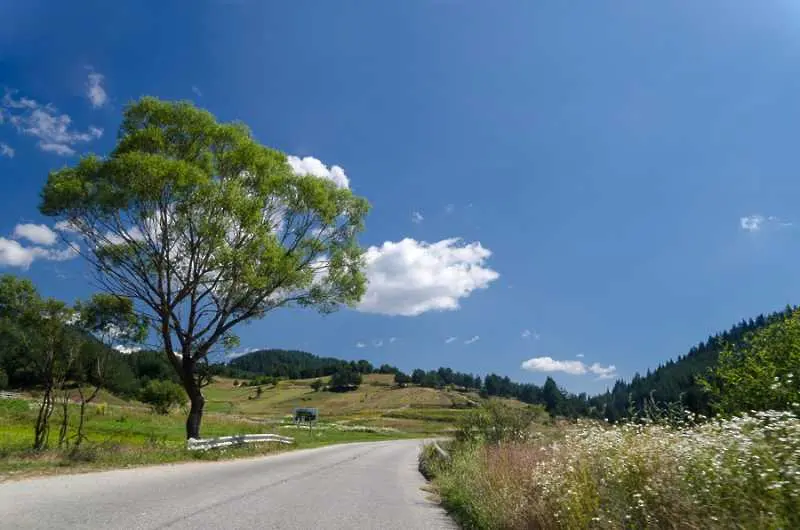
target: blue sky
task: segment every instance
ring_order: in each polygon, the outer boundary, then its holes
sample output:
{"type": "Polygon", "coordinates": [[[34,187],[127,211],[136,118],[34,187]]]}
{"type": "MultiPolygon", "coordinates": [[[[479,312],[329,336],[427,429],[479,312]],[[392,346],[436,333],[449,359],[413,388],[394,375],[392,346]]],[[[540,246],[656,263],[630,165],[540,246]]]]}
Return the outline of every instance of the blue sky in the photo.
{"type": "Polygon", "coordinates": [[[279,313],[239,329],[243,348],[284,347],[411,368],[449,366],[463,371],[504,373],[518,381],[542,382],[548,373],[572,391],[602,391],[617,376],[628,377],[684,352],[693,344],[741,319],[798,302],[797,202],[799,194],[797,134],[800,111],[800,7],[790,2],[612,2],[408,0],[403,2],[332,1],[282,2],[164,2],[140,7],[116,3],[0,0],[0,83],[5,94],[0,135],[0,270],[31,277],[45,294],[71,300],[91,293],[81,261],[65,257],[46,231],[26,225],[52,224],[37,213],[38,194],[50,170],[74,163],[82,152],[106,153],[112,148],[123,104],[146,93],[168,99],[191,99],[224,120],[244,120],[261,142],[307,160],[307,169],[347,176],[351,188],[374,205],[361,241],[370,249],[372,285],[364,306],[325,317],[298,311],[279,313]]]}

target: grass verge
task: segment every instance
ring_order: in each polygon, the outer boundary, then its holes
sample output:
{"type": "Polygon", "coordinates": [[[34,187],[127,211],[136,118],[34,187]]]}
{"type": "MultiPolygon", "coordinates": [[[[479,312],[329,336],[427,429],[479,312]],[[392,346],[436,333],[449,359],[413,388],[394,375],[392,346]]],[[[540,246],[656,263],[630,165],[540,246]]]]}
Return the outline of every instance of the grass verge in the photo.
{"type": "MultiPolygon", "coordinates": [[[[293,437],[297,443],[290,445],[267,443],[205,451],[189,451],[185,449],[184,415],[180,412],[160,416],[142,408],[115,406],[90,407],[87,413],[86,432],[89,438],[76,450],[73,445],[57,449],[58,429],[62,416],[58,407],[51,420],[50,449],[38,452],[31,451],[35,411],[30,400],[0,400],[0,481],[50,474],[82,472],[103,469],[203,460],[215,460],[256,456],[294,449],[310,448],[339,443],[421,437],[424,433],[410,433],[397,430],[366,425],[353,426],[324,423],[311,430],[273,421],[269,422],[220,414],[207,414],[203,422],[202,432],[204,437],[271,432],[293,437]]],[[[70,425],[77,425],[77,407],[69,406],[70,425]]]]}
{"type": "Polygon", "coordinates": [[[424,451],[421,465],[431,477],[444,505],[464,527],[482,529],[630,529],[634,528],[705,529],[743,529],[800,528],[800,418],[791,412],[763,412],[725,420],[685,426],[633,425],[611,426],[587,422],[562,427],[562,436],[555,442],[532,438],[489,444],[472,440],[451,447],[451,461],[441,460],[432,449],[424,451]]]}

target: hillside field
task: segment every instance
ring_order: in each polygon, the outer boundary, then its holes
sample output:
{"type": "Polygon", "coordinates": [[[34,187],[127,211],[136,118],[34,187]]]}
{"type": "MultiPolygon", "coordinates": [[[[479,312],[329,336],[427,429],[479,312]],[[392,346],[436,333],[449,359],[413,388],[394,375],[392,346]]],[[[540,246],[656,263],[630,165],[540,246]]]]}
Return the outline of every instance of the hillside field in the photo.
{"type": "MultiPolygon", "coordinates": [[[[56,406],[51,423],[50,449],[42,453],[30,452],[36,411],[35,392],[23,394],[24,399],[0,399],[0,482],[13,477],[182,461],[256,455],[268,452],[345,442],[446,435],[472,406],[483,401],[477,394],[409,386],[402,389],[393,384],[393,375],[372,374],[364,376],[364,383],[356,390],[339,393],[324,391],[315,392],[310,386],[311,380],[283,380],[276,386],[262,387],[262,395],[256,398],[256,387],[234,386],[234,379],[218,378],[204,390],[207,402],[202,431],[204,437],[271,432],[294,437],[297,443],[292,447],[274,445],[250,446],[206,453],[186,451],[184,447],[185,410],[174,410],[166,415],[153,414],[145,404],[126,400],[102,391],[96,402],[88,407],[86,429],[89,441],[77,452],[57,448],[60,407],[56,406]],[[291,416],[294,407],[317,407],[320,413],[320,421],[311,429],[294,425],[291,416]]],[[[77,424],[78,406],[73,404],[68,407],[72,426],[77,424]]]]}

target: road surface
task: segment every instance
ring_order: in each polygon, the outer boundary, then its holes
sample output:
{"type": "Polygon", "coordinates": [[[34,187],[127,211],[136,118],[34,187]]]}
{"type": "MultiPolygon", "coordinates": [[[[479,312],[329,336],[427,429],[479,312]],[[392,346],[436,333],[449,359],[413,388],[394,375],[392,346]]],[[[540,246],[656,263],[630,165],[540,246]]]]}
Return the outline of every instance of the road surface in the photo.
{"type": "Polygon", "coordinates": [[[391,529],[414,530],[456,528],[444,512],[421,490],[425,480],[417,472],[417,456],[421,443],[418,439],[386,442],[348,444],[237,461],[181,464],[34,479],[0,484],[0,528],[189,529],[391,529]]]}

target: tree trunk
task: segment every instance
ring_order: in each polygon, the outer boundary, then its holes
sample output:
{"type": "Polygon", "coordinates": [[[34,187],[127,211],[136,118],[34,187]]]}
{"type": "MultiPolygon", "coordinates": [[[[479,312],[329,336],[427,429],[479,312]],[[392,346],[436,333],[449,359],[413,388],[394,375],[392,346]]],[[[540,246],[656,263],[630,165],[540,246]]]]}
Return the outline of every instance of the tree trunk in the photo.
{"type": "Polygon", "coordinates": [[[62,386],[61,393],[62,419],[59,431],[59,439],[58,444],[59,450],[68,446],[68,435],[69,413],[69,391],[62,386]]]}
{"type": "Polygon", "coordinates": [[[196,362],[184,351],[181,362],[182,371],[181,376],[182,381],[190,401],[190,411],[186,423],[186,429],[187,439],[196,439],[200,438],[200,430],[205,400],[202,394],[200,385],[195,376],[196,362]]]}
{"type": "Polygon", "coordinates": [[[200,430],[203,411],[205,400],[198,386],[192,385],[195,387],[191,390],[187,389],[189,396],[191,405],[189,414],[187,418],[186,429],[187,439],[193,438],[198,440],[200,437],[200,430]]]}
{"type": "Polygon", "coordinates": [[[35,425],[35,436],[33,449],[38,451],[46,448],[49,436],[49,422],[53,409],[54,405],[51,386],[47,385],[44,390],[35,425]]]}

